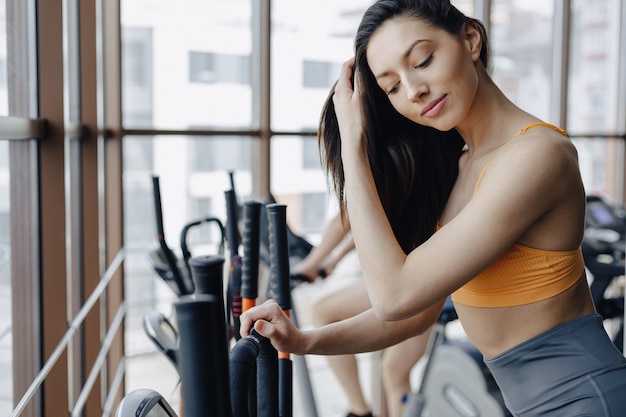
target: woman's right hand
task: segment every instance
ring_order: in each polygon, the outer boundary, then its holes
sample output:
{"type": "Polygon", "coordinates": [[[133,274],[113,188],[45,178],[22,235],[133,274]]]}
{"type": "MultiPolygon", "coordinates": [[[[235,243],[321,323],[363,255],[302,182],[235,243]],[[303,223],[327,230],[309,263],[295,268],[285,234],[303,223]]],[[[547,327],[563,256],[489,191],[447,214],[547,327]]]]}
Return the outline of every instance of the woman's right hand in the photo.
{"type": "Polygon", "coordinates": [[[262,304],[254,307],[245,312],[240,315],[240,335],[245,338],[253,327],[260,334],[269,339],[276,350],[286,353],[306,354],[306,336],[295,327],[291,320],[281,308],[275,300],[268,300],[262,304]]]}
{"type": "Polygon", "coordinates": [[[342,147],[342,156],[346,151],[351,152],[360,150],[363,130],[359,83],[354,70],[355,60],[352,58],[344,63],[341,69],[339,77],[334,89],[333,102],[339,127],[342,147]]]}

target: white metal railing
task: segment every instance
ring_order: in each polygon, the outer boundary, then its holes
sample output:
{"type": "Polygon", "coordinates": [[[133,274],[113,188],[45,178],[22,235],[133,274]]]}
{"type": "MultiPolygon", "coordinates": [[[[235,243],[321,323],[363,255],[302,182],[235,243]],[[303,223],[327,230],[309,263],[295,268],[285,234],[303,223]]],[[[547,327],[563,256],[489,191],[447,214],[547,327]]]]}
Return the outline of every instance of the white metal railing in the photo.
{"type": "MultiPolygon", "coordinates": [[[[73,336],[80,328],[86,317],[108,286],[111,280],[126,257],[126,253],[125,249],[121,249],[118,253],[94,290],[72,321],[68,324],[68,329],[27,390],[16,407],[10,415],[10,417],[16,417],[21,415],[25,408],[44,382],[46,378],[68,346],[73,336]]],[[[105,356],[110,346],[110,340],[107,339],[114,337],[110,331],[103,341],[103,347],[106,351],[101,350],[87,381],[90,390],[93,384],[90,380],[100,367],[105,356]]],[[[110,328],[114,327],[118,328],[125,314],[126,306],[122,304],[110,328]]],[[[85,389],[83,389],[76,404],[82,406],[73,409],[81,408],[84,403],[85,389]]]]}
{"type": "Polygon", "coordinates": [[[99,353],[84,384],[71,412],[71,417],[79,416],[81,415],[85,404],[92,389],[99,375],[100,370],[105,363],[107,355],[118,330],[123,322],[126,312],[126,304],[124,301],[119,308],[110,326],[104,339],[99,353]]]}
{"type": "Polygon", "coordinates": [[[115,404],[114,403],[117,399],[116,395],[124,379],[126,363],[126,358],[127,357],[123,356],[119,364],[113,379],[109,388],[109,392],[104,402],[103,407],[102,417],[106,417],[110,416],[112,411],[115,404]]]}

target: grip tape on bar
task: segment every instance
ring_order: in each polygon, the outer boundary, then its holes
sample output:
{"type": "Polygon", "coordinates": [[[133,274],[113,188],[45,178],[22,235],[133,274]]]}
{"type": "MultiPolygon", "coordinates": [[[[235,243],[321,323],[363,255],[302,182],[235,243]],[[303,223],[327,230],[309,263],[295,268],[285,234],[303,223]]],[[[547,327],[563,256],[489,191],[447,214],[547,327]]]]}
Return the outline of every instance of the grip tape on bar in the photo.
{"type": "Polygon", "coordinates": [[[238,214],[237,199],[234,190],[226,190],[225,195],[227,216],[226,227],[226,235],[231,258],[237,256],[240,242],[240,237],[238,229],[238,214]]]}
{"type": "Polygon", "coordinates": [[[273,203],[266,206],[268,219],[270,258],[270,262],[271,286],[273,295],[280,306],[283,310],[291,310],[291,302],[289,268],[289,255],[286,218],[286,205],[273,203]]]}
{"type": "MultiPolygon", "coordinates": [[[[290,316],[291,304],[291,297],[289,261],[288,233],[286,219],[286,205],[276,204],[268,204],[267,206],[270,259],[270,270],[272,291],[277,302],[286,314],[290,316]]],[[[293,378],[292,364],[289,353],[278,352],[278,378],[279,382],[278,393],[278,417],[292,417],[293,409],[292,388],[293,378]]]]}
{"type": "Polygon", "coordinates": [[[255,300],[258,296],[259,259],[260,243],[260,219],[262,203],[258,201],[251,200],[244,203],[242,240],[243,246],[242,277],[241,296],[245,299],[255,300]]]}

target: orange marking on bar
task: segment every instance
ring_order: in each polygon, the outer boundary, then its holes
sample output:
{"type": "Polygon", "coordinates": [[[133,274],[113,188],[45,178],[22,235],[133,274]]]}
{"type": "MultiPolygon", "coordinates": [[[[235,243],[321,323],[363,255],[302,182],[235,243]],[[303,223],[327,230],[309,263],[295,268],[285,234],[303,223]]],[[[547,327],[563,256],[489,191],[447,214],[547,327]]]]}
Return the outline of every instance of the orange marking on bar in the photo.
{"type": "Polygon", "coordinates": [[[247,298],[243,298],[242,301],[242,311],[244,312],[248,310],[256,305],[256,299],[247,298]]]}

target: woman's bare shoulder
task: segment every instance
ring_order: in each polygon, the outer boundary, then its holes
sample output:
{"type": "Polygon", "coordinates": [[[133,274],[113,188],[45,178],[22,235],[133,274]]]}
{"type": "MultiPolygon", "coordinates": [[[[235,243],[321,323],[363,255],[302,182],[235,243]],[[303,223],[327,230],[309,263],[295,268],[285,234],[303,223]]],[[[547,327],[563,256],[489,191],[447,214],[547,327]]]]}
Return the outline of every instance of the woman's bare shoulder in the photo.
{"type": "Polygon", "coordinates": [[[542,129],[542,132],[528,132],[521,136],[516,138],[501,152],[492,161],[482,181],[486,198],[500,198],[504,197],[518,206],[531,204],[537,208],[535,216],[552,209],[563,202],[568,194],[580,194],[576,190],[583,192],[576,148],[567,137],[542,129]]]}
{"type": "Polygon", "coordinates": [[[578,171],[578,155],[577,150],[570,138],[555,131],[544,129],[537,129],[537,131],[529,131],[511,141],[510,145],[501,154],[502,164],[509,167],[519,164],[528,169],[541,171],[545,169],[544,175],[548,174],[552,171],[557,171],[563,174],[565,170],[570,170],[578,171]]]}

